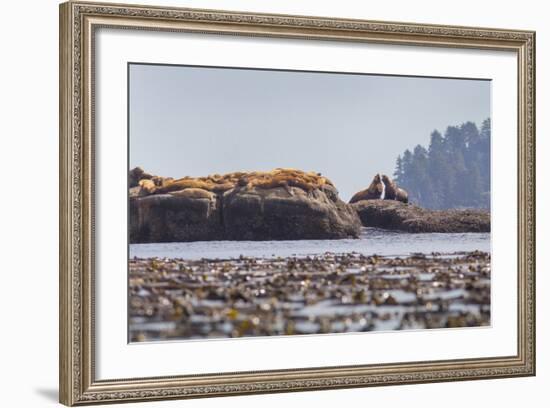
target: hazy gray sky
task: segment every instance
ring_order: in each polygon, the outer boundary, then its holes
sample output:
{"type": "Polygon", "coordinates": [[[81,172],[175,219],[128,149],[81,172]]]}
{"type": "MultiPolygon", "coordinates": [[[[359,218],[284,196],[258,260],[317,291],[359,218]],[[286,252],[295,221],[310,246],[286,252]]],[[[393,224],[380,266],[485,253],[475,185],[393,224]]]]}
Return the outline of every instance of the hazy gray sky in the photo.
{"type": "Polygon", "coordinates": [[[279,71],[272,71],[132,64],[130,68],[129,133],[129,167],[141,166],[149,173],[172,177],[197,176],[241,170],[268,170],[278,167],[290,167],[319,172],[331,179],[339,190],[341,198],[347,201],[354,193],[366,187],[376,172],[393,174],[396,156],[420,143],[427,147],[433,129],[443,132],[447,126],[473,121],[479,126],[490,114],[490,81],[472,80],[279,71]]]}

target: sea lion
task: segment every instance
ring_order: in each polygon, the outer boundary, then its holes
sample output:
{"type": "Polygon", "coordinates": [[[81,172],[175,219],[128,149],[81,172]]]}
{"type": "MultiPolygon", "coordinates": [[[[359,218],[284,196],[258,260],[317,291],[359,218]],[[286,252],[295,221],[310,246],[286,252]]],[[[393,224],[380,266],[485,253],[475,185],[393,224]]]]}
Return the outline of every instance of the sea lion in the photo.
{"type": "Polygon", "coordinates": [[[162,187],[166,185],[174,179],[170,177],[154,176],[151,179],[157,187],[162,187]]]}
{"type": "Polygon", "coordinates": [[[385,186],[385,193],[384,200],[395,200],[403,202],[408,204],[408,193],[403,189],[397,186],[397,184],[390,178],[384,174],[382,176],[382,180],[385,186]]]}
{"type": "Polygon", "coordinates": [[[215,194],[209,191],[203,189],[197,188],[187,188],[187,189],[175,191],[168,194],[177,197],[183,197],[193,199],[209,199],[211,200],[215,198],[215,194]]]}
{"type": "Polygon", "coordinates": [[[209,183],[199,179],[182,178],[178,180],[174,180],[159,188],[157,190],[158,193],[167,193],[188,188],[198,188],[210,191],[213,183],[209,183]]]}
{"type": "Polygon", "coordinates": [[[221,182],[213,185],[209,190],[218,193],[222,193],[229,190],[233,189],[235,187],[235,183],[229,182],[221,182]]]}
{"type": "Polygon", "coordinates": [[[140,167],[137,167],[129,171],[129,176],[128,174],[129,179],[128,183],[130,188],[135,187],[137,187],[142,175],[144,174],[144,170],[140,167]]]}
{"type": "Polygon", "coordinates": [[[358,192],[350,199],[349,204],[354,203],[362,200],[381,199],[384,192],[384,185],[382,182],[380,174],[376,174],[373,179],[373,180],[367,189],[358,192]]]}
{"type": "Polygon", "coordinates": [[[244,176],[243,176],[239,178],[237,182],[238,186],[243,187],[247,186],[249,182],[249,181],[248,177],[244,176]]]}
{"type": "Polygon", "coordinates": [[[143,191],[144,191],[148,194],[152,194],[155,192],[156,188],[156,186],[154,182],[150,179],[142,179],[139,181],[139,185],[143,191]]]}
{"type": "Polygon", "coordinates": [[[396,196],[397,184],[385,174],[383,174],[382,177],[382,182],[384,183],[385,187],[385,194],[384,199],[387,200],[395,200],[396,196]]]}
{"type": "Polygon", "coordinates": [[[405,203],[408,203],[408,194],[404,189],[397,187],[395,200],[405,203]]]}

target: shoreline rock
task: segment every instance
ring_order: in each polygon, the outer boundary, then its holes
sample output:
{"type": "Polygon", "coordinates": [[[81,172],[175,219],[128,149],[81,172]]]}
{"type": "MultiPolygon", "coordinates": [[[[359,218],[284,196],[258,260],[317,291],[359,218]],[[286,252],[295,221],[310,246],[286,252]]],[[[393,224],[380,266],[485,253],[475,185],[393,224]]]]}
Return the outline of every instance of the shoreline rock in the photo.
{"type": "Polygon", "coordinates": [[[286,240],[359,238],[361,221],[353,208],[338,198],[338,192],[329,180],[316,173],[308,173],[293,169],[276,169],[270,172],[243,172],[197,178],[186,177],[176,180],[153,176],[139,170],[130,170],[130,239],[130,243],[177,242],[223,240],[286,240]],[[148,178],[136,180],[143,174],[148,178]],[[154,183],[149,180],[161,180],[154,183]]]}
{"type": "Polygon", "coordinates": [[[357,212],[363,225],[367,227],[373,227],[391,230],[397,230],[414,233],[428,233],[432,232],[447,233],[482,232],[491,232],[490,212],[486,210],[468,209],[431,210],[393,200],[377,200],[363,200],[350,204],[357,212]]]}

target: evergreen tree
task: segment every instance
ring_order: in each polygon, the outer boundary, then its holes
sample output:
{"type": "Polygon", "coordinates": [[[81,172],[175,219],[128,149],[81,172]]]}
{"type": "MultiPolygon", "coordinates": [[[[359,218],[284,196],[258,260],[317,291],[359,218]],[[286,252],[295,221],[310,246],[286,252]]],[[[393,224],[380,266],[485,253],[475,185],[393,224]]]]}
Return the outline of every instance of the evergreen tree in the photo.
{"type": "Polygon", "coordinates": [[[412,166],[412,153],[407,149],[404,153],[402,157],[402,176],[399,180],[399,182],[403,185],[408,185],[409,183],[411,164],[412,166]]]}
{"type": "Polygon", "coordinates": [[[445,198],[448,194],[448,181],[452,176],[445,149],[445,142],[443,137],[440,132],[434,131],[431,135],[430,145],[428,152],[428,172],[433,189],[432,201],[423,203],[426,207],[435,208],[442,208],[445,202],[445,198]]]}
{"type": "Polygon", "coordinates": [[[491,119],[487,118],[482,124],[480,132],[480,142],[481,160],[480,158],[482,164],[481,169],[481,175],[483,188],[484,192],[487,196],[487,207],[491,206],[490,205],[490,184],[491,162],[491,119]]]}
{"type": "Polygon", "coordinates": [[[393,175],[395,180],[399,183],[401,182],[403,175],[403,161],[401,157],[401,155],[399,155],[396,160],[396,167],[393,175]]]}
{"type": "Polygon", "coordinates": [[[417,145],[414,149],[412,158],[411,169],[410,169],[414,194],[413,198],[420,202],[425,202],[429,203],[432,199],[432,192],[430,186],[430,181],[428,173],[428,151],[420,145],[417,145]]]}
{"type": "Polygon", "coordinates": [[[447,208],[462,208],[466,207],[485,208],[490,208],[490,154],[491,122],[489,118],[482,123],[481,130],[472,122],[467,122],[457,126],[450,126],[446,129],[444,137],[439,131],[432,132],[428,149],[417,144],[412,153],[409,149],[397,158],[394,176],[399,185],[407,190],[411,201],[425,207],[438,209],[447,208]]]}

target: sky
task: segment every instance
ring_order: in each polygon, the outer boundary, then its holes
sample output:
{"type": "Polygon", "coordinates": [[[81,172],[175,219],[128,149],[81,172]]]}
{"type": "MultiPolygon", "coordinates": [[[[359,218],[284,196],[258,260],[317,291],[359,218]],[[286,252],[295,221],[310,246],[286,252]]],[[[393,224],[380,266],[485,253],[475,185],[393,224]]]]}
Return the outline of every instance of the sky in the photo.
{"type": "Polygon", "coordinates": [[[196,176],[237,171],[268,170],[279,167],[288,167],[321,173],[335,184],[342,199],[346,201],[356,192],[367,187],[376,173],[394,174],[396,156],[419,144],[427,147],[433,130],[444,132],[447,126],[472,121],[479,125],[491,114],[491,82],[487,80],[405,77],[358,74],[326,73],[135,64],[129,64],[129,168],[139,166],[149,173],[171,177],[196,176]]]}

